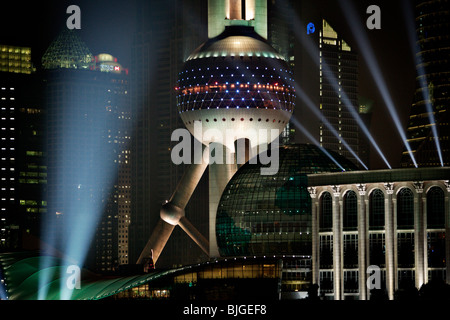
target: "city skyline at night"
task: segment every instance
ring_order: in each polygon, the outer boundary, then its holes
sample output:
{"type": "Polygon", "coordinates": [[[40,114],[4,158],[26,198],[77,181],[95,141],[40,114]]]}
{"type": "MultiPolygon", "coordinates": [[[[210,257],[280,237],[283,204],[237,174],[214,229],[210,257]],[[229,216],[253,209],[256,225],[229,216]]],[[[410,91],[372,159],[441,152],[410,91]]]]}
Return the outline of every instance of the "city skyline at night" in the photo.
{"type": "MultiPolygon", "coordinates": [[[[108,52],[119,58],[125,67],[131,67],[131,43],[137,21],[136,16],[136,2],[113,2],[105,0],[99,2],[91,3],[83,2],[71,3],[63,1],[55,3],[35,4],[21,10],[12,5],[11,13],[1,21],[5,25],[14,25],[20,22],[30,26],[20,31],[17,36],[5,34],[5,38],[17,42],[33,45],[33,61],[38,61],[39,57],[65,24],[68,17],[66,10],[70,4],[76,4],[80,7],[82,20],[80,34],[83,39],[94,52],[101,51],[108,52]]],[[[368,17],[366,10],[369,5],[376,4],[381,8],[382,18],[381,30],[362,30],[376,51],[383,73],[391,75],[385,78],[393,94],[395,104],[401,116],[402,123],[406,126],[414,92],[415,70],[414,55],[411,51],[407,39],[401,35],[406,32],[406,27],[402,2],[380,1],[373,2],[367,1],[352,1],[357,9],[361,25],[365,27],[365,22],[368,17]],[[382,48],[396,48],[391,51],[382,48]],[[398,70],[394,73],[389,71],[398,70]]],[[[374,112],[372,124],[370,129],[378,143],[383,145],[383,151],[395,168],[399,166],[401,155],[396,151],[404,144],[398,134],[393,123],[380,124],[387,110],[371,78],[366,76],[362,76],[359,82],[361,96],[370,97],[374,102],[378,112],[374,112]]],[[[305,24],[319,16],[326,16],[329,21],[357,52],[361,52],[349,26],[346,22],[338,1],[330,0],[322,0],[312,4],[307,2],[303,4],[305,24]]],[[[374,152],[370,152],[372,156],[370,168],[386,168],[385,163],[374,152]]],[[[370,72],[364,61],[359,61],[360,75],[365,75],[370,72]]],[[[203,21],[205,30],[207,23],[203,21]]],[[[303,31],[306,35],[306,25],[303,31]]],[[[298,120],[302,120],[300,114],[298,120]]]]}
{"type": "Polygon", "coordinates": [[[222,300],[251,297],[273,300],[397,300],[427,297],[426,286],[439,283],[450,288],[450,192],[448,128],[449,102],[449,28],[450,0],[317,0],[203,0],[63,1],[21,7],[15,3],[0,11],[0,89],[1,121],[0,299],[222,300]],[[80,8],[76,29],[70,28],[68,7],[80,8]]]}

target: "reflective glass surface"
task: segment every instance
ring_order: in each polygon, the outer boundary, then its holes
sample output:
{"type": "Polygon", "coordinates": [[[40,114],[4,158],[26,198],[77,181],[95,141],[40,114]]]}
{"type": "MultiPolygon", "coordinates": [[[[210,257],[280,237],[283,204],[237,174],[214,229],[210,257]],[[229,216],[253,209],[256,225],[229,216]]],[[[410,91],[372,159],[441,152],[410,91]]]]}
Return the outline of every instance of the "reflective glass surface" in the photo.
{"type": "MultiPolygon", "coordinates": [[[[290,254],[311,255],[311,199],[307,189],[308,185],[307,174],[342,171],[321,149],[315,146],[306,144],[296,144],[279,147],[279,169],[276,175],[261,175],[261,164],[252,164],[248,163],[241,167],[231,180],[224,191],[218,208],[216,222],[216,232],[220,255],[225,256],[290,254]]],[[[346,159],[330,151],[333,157],[347,170],[355,170],[354,165],[346,159]]]]}

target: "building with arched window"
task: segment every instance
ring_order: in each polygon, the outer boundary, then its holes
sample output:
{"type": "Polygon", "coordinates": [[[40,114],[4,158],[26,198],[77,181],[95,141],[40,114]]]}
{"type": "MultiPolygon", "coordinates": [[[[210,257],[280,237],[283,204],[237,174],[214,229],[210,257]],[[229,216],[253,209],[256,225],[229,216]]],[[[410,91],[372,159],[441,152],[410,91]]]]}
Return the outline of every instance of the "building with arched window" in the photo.
{"type": "Polygon", "coordinates": [[[380,271],[381,289],[385,290],[389,298],[393,300],[395,291],[412,283],[417,289],[432,279],[440,279],[450,284],[449,262],[450,258],[450,246],[448,234],[450,225],[449,195],[450,191],[449,179],[450,171],[448,167],[434,168],[402,169],[313,174],[308,176],[309,191],[312,198],[312,282],[318,284],[322,294],[331,299],[357,299],[364,300],[370,298],[370,289],[366,282],[371,275],[369,266],[375,266],[380,271]]]}

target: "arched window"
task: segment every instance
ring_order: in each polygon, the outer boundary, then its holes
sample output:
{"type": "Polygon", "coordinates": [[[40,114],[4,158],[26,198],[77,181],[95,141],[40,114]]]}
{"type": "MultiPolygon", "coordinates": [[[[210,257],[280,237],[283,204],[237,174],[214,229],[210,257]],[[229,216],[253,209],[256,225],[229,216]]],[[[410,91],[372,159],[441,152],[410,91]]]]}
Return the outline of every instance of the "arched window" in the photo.
{"type": "MultiPolygon", "coordinates": [[[[441,229],[445,228],[445,195],[443,190],[437,186],[431,188],[427,193],[427,229],[441,229]]],[[[428,230],[427,235],[428,257],[428,268],[445,268],[446,264],[446,257],[445,232],[434,230],[436,231],[428,230]]],[[[441,270],[436,270],[431,273],[435,273],[434,277],[441,273],[440,277],[445,279],[441,270]]]]}
{"type": "Polygon", "coordinates": [[[328,192],[324,192],[321,198],[320,209],[319,231],[331,231],[332,227],[332,198],[330,193],[328,192]]]}
{"type": "Polygon", "coordinates": [[[399,192],[397,196],[397,229],[414,229],[414,196],[412,191],[408,188],[402,188],[399,192]]]}
{"type": "Polygon", "coordinates": [[[427,193],[427,229],[434,228],[445,228],[445,198],[444,193],[442,189],[438,187],[432,187],[427,193]]]}
{"type": "Polygon", "coordinates": [[[351,190],[345,194],[343,204],[343,229],[346,231],[352,230],[356,230],[357,228],[357,196],[355,192],[351,190]]]}
{"type": "Polygon", "coordinates": [[[379,230],[384,229],[385,221],[385,212],[384,193],[379,189],[377,189],[372,192],[370,196],[369,211],[369,229],[374,230],[379,230]]]}

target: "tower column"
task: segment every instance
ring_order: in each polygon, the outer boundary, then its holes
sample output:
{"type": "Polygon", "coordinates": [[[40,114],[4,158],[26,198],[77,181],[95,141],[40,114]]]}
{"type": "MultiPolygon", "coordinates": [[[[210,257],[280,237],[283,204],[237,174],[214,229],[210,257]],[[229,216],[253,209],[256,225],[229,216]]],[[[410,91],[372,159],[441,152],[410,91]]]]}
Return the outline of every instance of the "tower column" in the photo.
{"type": "Polygon", "coordinates": [[[237,170],[236,163],[230,164],[229,151],[227,154],[227,147],[221,144],[212,142],[210,145],[210,152],[215,152],[215,158],[217,162],[209,164],[209,241],[210,247],[209,249],[210,257],[219,257],[218,247],[216,233],[216,216],[219,202],[223,192],[227,184],[237,170]],[[220,152],[220,148],[222,151],[222,161],[220,161],[220,156],[217,156],[217,152],[220,152]]]}
{"type": "Polygon", "coordinates": [[[392,197],[392,223],[393,245],[393,268],[394,280],[393,286],[394,293],[398,288],[398,244],[397,223],[397,200],[395,192],[392,197]]]}
{"type": "Polygon", "coordinates": [[[446,186],[447,192],[445,196],[445,233],[446,237],[445,237],[446,259],[446,283],[450,285],[450,202],[449,198],[450,194],[450,187],[449,180],[444,181],[444,182],[446,186]]]}
{"type": "Polygon", "coordinates": [[[362,184],[357,185],[360,196],[358,200],[358,254],[359,276],[359,288],[360,300],[367,300],[367,288],[366,284],[367,278],[366,272],[367,268],[366,243],[367,234],[366,223],[366,185],[362,184]]]}
{"type": "Polygon", "coordinates": [[[389,299],[393,301],[394,295],[394,284],[395,280],[394,267],[394,238],[392,201],[393,189],[393,183],[386,183],[385,186],[387,194],[385,201],[385,232],[386,262],[386,287],[389,299]]]}
{"type": "Polygon", "coordinates": [[[364,279],[366,279],[364,283],[365,287],[366,297],[367,300],[370,299],[370,295],[369,291],[367,287],[367,268],[370,264],[371,266],[370,259],[370,236],[368,231],[369,229],[369,213],[370,209],[369,202],[369,197],[365,197],[364,204],[365,202],[365,210],[364,212],[365,222],[366,238],[362,240],[364,242],[365,246],[365,250],[366,268],[364,271],[364,279]]]}
{"type": "Polygon", "coordinates": [[[342,264],[342,232],[341,209],[342,207],[340,199],[340,186],[333,186],[333,200],[332,204],[333,224],[333,263],[334,297],[335,300],[343,300],[343,283],[342,271],[343,273],[342,264]]]}
{"type": "Polygon", "coordinates": [[[424,231],[423,208],[423,185],[415,183],[414,185],[416,192],[414,199],[414,222],[415,236],[414,240],[415,250],[415,287],[420,288],[424,283],[424,259],[423,261],[424,253],[424,231]]]}
{"type": "Polygon", "coordinates": [[[422,233],[421,238],[422,244],[421,249],[422,247],[422,254],[421,258],[423,262],[423,275],[424,283],[428,283],[428,249],[427,228],[428,228],[427,221],[427,197],[422,195],[421,200],[422,198],[422,204],[420,207],[422,211],[421,213],[422,221],[422,233]]]}
{"type": "Polygon", "coordinates": [[[319,258],[320,254],[319,231],[319,201],[317,197],[316,191],[316,187],[308,187],[308,190],[312,199],[312,284],[319,284],[319,258]]]}

